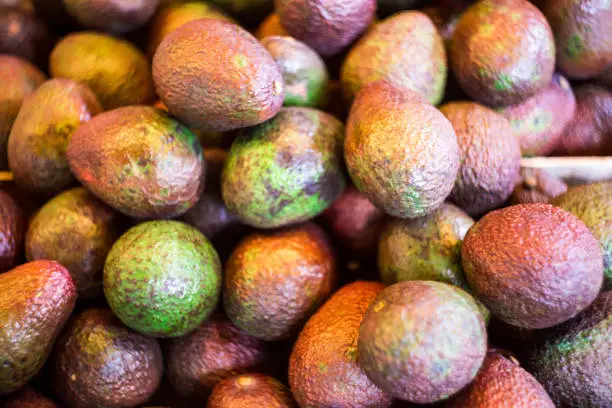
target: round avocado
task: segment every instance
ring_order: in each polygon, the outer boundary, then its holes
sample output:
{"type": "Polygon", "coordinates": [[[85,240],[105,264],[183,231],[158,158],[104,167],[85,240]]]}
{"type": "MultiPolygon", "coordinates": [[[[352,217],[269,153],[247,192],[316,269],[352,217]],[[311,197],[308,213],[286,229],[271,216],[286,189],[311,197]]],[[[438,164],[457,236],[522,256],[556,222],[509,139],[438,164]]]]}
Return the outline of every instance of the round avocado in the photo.
{"type": "Polygon", "coordinates": [[[89,28],[120,34],[131,32],[141,27],[148,22],[155,12],[159,4],[159,0],[63,0],[63,3],[68,13],[74,17],[82,26],[89,28]]]}
{"type": "Polygon", "coordinates": [[[49,54],[53,45],[54,39],[46,24],[32,13],[28,13],[17,7],[7,7],[0,5],[0,54],[10,54],[16,57],[20,57],[33,63],[44,69],[47,65],[49,54]]]}
{"type": "Polygon", "coordinates": [[[3,408],[59,408],[53,401],[29,386],[26,386],[4,398],[2,403],[0,405],[3,408]]]}
{"type": "Polygon", "coordinates": [[[283,28],[281,23],[280,18],[277,13],[271,13],[264,19],[258,27],[254,35],[260,41],[267,37],[276,36],[289,36],[289,33],[283,28]]]}
{"type": "Polygon", "coordinates": [[[0,238],[0,273],[5,272],[15,267],[21,260],[24,239],[27,226],[27,221],[20,204],[7,192],[0,190],[0,238]]]}
{"type": "Polygon", "coordinates": [[[214,311],[219,298],[222,281],[220,261],[216,252],[206,237],[194,228],[178,221],[150,221],[138,225],[130,229],[118,239],[112,247],[107,257],[104,268],[104,291],[109,304],[117,316],[129,327],[144,334],[157,337],[177,337],[193,331],[214,311]]]}
{"type": "Polygon", "coordinates": [[[259,408],[263,407],[270,408],[296,408],[296,405],[287,387],[275,379],[261,374],[253,373],[235,376],[222,381],[215,386],[209,399],[208,398],[207,408],[259,408]]]}
{"type": "Polygon", "coordinates": [[[542,203],[549,203],[550,200],[566,192],[568,188],[566,182],[543,169],[529,168],[521,168],[519,172],[520,176],[520,181],[515,188],[511,196],[510,203],[515,204],[542,203]]]}
{"type": "Polygon", "coordinates": [[[508,323],[520,327],[534,329],[550,327],[570,319],[591,304],[601,289],[603,280],[603,260],[599,243],[582,221],[570,213],[548,204],[537,203],[517,205],[491,212],[478,221],[467,233],[462,246],[462,263],[469,285],[476,297],[488,307],[494,315],[508,323]]]}

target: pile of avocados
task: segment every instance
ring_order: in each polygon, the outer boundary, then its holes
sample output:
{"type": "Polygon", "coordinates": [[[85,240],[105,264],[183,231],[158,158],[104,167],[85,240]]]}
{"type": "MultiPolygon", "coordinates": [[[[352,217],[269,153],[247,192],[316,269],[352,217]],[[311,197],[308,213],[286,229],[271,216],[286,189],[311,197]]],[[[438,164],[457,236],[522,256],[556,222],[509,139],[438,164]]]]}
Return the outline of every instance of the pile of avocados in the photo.
{"type": "Polygon", "coordinates": [[[523,158],[555,156],[571,166],[577,156],[612,156],[612,0],[0,0],[0,408],[612,408],[612,181],[563,179],[542,169],[526,167],[523,158]]]}

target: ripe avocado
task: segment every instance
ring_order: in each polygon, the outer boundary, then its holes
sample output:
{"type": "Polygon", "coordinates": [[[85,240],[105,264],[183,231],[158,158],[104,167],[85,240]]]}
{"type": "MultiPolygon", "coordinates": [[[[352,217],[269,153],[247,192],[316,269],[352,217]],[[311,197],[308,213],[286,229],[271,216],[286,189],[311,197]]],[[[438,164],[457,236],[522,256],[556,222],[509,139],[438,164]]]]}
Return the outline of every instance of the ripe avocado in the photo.
{"type": "Polygon", "coordinates": [[[510,204],[548,203],[552,199],[566,192],[568,188],[564,181],[543,169],[527,168],[521,168],[519,172],[520,176],[520,180],[512,194],[510,204]]]}
{"type": "Polygon", "coordinates": [[[0,400],[0,408],[59,408],[54,402],[29,386],[25,386],[18,391],[9,395],[2,400],[0,400]]]}
{"type": "Polygon", "coordinates": [[[0,274],[14,268],[21,259],[24,239],[27,226],[27,222],[26,217],[19,203],[7,192],[0,190],[0,238],[0,267],[0,274]]]}
{"type": "Polygon", "coordinates": [[[261,374],[251,373],[239,375],[222,381],[215,386],[207,404],[207,408],[260,408],[264,407],[269,408],[296,408],[296,405],[287,387],[275,379],[261,374]]]}
{"type": "Polygon", "coordinates": [[[26,59],[44,69],[47,65],[49,54],[53,45],[54,39],[46,24],[32,13],[28,13],[16,7],[5,7],[0,4],[0,54],[11,54],[15,57],[20,57],[26,59]]]}
{"type": "Polygon", "coordinates": [[[63,0],[63,3],[68,13],[74,17],[82,26],[118,34],[123,34],[138,29],[148,22],[156,10],[159,4],[159,0],[142,0],[138,1],[130,0],[63,0]]]}
{"type": "Polygon", "coordinates": [[[258,27],[255,33],[255,37],[260,41],[267,37],[276,36],[289,36],[289,33],[283,28],[281,23],[280,18],[277,13],[271,13],[264,19],[258,27]]]}

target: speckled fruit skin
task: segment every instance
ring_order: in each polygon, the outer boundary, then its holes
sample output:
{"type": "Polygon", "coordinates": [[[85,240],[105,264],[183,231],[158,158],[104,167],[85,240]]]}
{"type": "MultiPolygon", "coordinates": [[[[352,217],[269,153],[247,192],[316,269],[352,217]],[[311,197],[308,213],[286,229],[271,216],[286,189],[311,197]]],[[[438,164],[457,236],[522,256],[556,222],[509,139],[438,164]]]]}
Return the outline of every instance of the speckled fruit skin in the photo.
{"type": "Polygon", "coordinates": [[[455,133],[451,124],[438,110],[428,104],[416,93],[394,87],[384,82],[377,82],[367,86],[357,95],[348,118],[344,154],[349,173],[356,187],[367,195],[372,202],[390,215],[401,218],[414,218],[426,215],[439,207],[452,190],[459,166],[459,150],[455,133]]]}
{"type": "Polygon", "coordinates": [[[554,74],[551,83],[545,88],[534,96],[519,104],[500,109],[498,112],[508,119],[515,133],[519,139],[523,156],[544,156],[550,154],[557,145],[565,127],[573,120],[576,110],[576,101],[570,84],[561,74],[554,74]]]}
{"type": "Polygon", "coordinates": [[[297,407],[292,398],[290,391],[281,383],[275,379],[261,374],[251,373],[253,374],[244,374],[224,380],[216,385],[207,403],[207,408],[259,408],[263,407],[270,408],[295,408],[297,407]]]}
{"type": "Polygon", "coordinates": [[[0,54],[0,81],[3,85],[0,90],[0,170],[8,169],[7,144],[11,129],[25,98],[29,95],[45,81],[46,77],[39,69],[27,61],[16,56],[0,54]]]}
{"type": "Polygon", "coordinates": [[[385,408],[391,406],[391,397],[387,395],[370,380],[357,363],[357,339],[360,325],[369,305],[384,288],[382,283],[359,281],[347,285],[336,292],[307,322],[294,345],[289,364],[289,383],[293,394],[300,406],[307,407],[332,408],[340,406],[350,408],[385,408]]]}
{"type": "Polygon", "coordinates": [[[117,210],[133,218],[158,218],[178,216],[184,213],[196,203],[203,188],[204,160],[199,141],[189,129],[160,110],[143,106],[121,108],[98,115],[91,121],[79,127],[73,136],[68,147],[67,156],[70,168],[77,179],[100,199],[117,210]]]}
{"type": "Polygon", "coordinates": [[[136,30],[149,21],[159,4],[159,0],[63,0],[66,10],[84,27],[106,31],[118,34],[125,33],[136,30]]]}
{"type": "Polygon", "coordinates": [[[564,194],[557,197],[550,203],[572,213],[582,221],[590,230],[595,237],[599,242],[603,254],[604,264],[604,287],[608,290],[612,290],[612,183],[608,182],[601,182],[587,185],[572,187],[564,194]]]}
{"type": "Polygon", "coordinates": [[[201,19],[184,24],[167,35],[158,47],[153,60],[153,76],[158,94],[168,107],[171,113],[189,126],[203,130],[227,131],[259,124],[273,117],[277,114],[284,100],[284,83],[275,61],[262,45],[249,33],[237,25],[228,22],[212,19],[201,19]]]}
{"type": "Polygon", "coordinates": [[[104,268],[104,291],[109,304],[118,317],[129,327],[144,334],[159,337],[175,337],[183,335],[197,328],[215,309],[220,295],[221,283],[221,266],[217,253],[206,237],[193,227],[178,221],[150,221],[138,225],[130,229],[115,242],[108,255],[104,268]]]}
{"type": "Polygon", "coordinates": [[[469,230],[462,245],[462,262],[469,285],[476,297],[486,305],[494,315],[508,323],[520,327],[533,329],[550,327],[570,319],[592,303],[601,288],[603,280],[603,260],[599,244],[587,227],[576,216],[551,205],[538,203],[518,205],[491,212],[485,216],[469,230]]]}
{"type": "Polygon", "coordinates": [[[54,40],[53,35],[50,33],[46,24],[32,13],[28,13],[17,7],[5,7],[0,5],[0,54],[11,54],[16,57],[20,57],[30,61],[44,68],[47,63],[48,56],[54,40]]]}
{"type": "Polygon", "coordinates": [[[327,96],[329,78],[326,65],[316,52],[305,44],[290,37],[281,37],[276,36],[264,38],[261,42],[275,60],[285,83],[285,93],[284,106],[296,106],[319,107],[325,103],[327,96]]]}
{"type": "Polygon", "coordinates": [[[544,88],[550,83],[555,65],[555,45],[551,30],[543,14],[533,5],[525,0],[481,0],[466,10],[460,19],[451,43],[450,52],[450,60],[452,68],[463,90],[474,99],[491,106],[502,106],[521,103],[544,88]]]}
{"type": "Polygon", "coordinates": [[[76,182],[69,167],[66,156],[66,152],[71,138],[77,128],[103,110],[94,93],[86,86],[70,80],[57,78],[45,82],[25,100],[14,123],[8,142],[8,161],[13,174],[14,182],[22,188],[31,192],[46,195],[57,194],[76,182]]]}
{"type": "Polygon", "coordinates": [[[542,386],[533,376],[523,369],[515,359],[509,358],[495,350],[490,350],[476,379],[464,390],[449,402],[445,404],[443,408],[556,408],[549,396],[542,386]]]}
{"type": "Polygon", "coordinates": [[[237,215],[245,223],[258,228],[275,228],[308,220],[320,214],[343,192],[346,183],[342,162],[342,146],[344,135],[344,125],[332,116],[316,109],[292,107],[282,109],[274,119],[254,128],[244,130],[233,143],[222,176],[222,191],[224,200],[229,210],[237,215]]]}
{"type": "Polygon", "coordinates": [[[287,338],[295,334],[303,324],[329,296],[336,279],[336,267],[333,252],[323,231],[316,225],[311,223],[267,234],[255,233],[248,236],[235,248],[226,265],[223,294],[224,306],[227,315],[234,324],[251,335],[264,340],[277,340],[287,338]]]}
{"type": "Polygon", "coordinates": [[[395,86],[407,88],[418,93],[428,101],[434,105],[440,102],[444,94],[447,72],[446,54],[443,41],[434,24],[426,15],[420,12],[413,11],[399,13],[380,22],[374,27],[352,48],[344,62],[341,71],[341,78],[344,95],[347,100],[352,100],[359,91],[366,85],[379,80],[384,80],[395,86]]]}
{"type": "Polygon", "coordinates": [[[28,386],[26,386],[4,398],[0,403],[0,408],[59,408],[54,402],[38,392],[34,389],[28,386]]]}
{"type": "Polygon", "coordinates": [[[17,201],[7,192],[0,190],[0,273],[7,271],[14,267],[21,259],[23,245],[27,224],[25,215],[17,201]]]}
{"type": "Polygon", "coordinates": [[[0,396],[15,391],[24,386],[42,367],[51,351],[56,338],[72,312],[77,298],[77,290],[68,271],[57,262],[47,261],[37,261],[24,264],[10,271],[0,275],[0,359],[3,363],[0,367],[0,396]]]}
{"type": "Polygon", "coordinates": [[[215,384],[224,379],[259,368],[269,359],[270,355],[268,347],[266,343],[249,335],[245,332],[237,328],[222,315],[213,315],[210,320],[206,321],[193,332],[185,336],[167,341],[166,355],[166,375],[174,389],[181,395],[198,399],[205,399],[215,384]]]}
{"type": "Polygon", "coordinates": [[[408,281],[395,284],[383,290],[369,306],[360,328],[358,342],[358,362],[372,381],[392,396],[415,403],[429,403],[441,400],[457,392],[474,379],[485,357],[487,345],[487,336],[484,322],[475,300],[461,289],[444,283],[429,281],[408,281]]]}
{"type": "Polygon", "coordinates": [[[148,63],[144,54],[129,42],[104,34],[93,32],[79,32],[65,36],[55,47],[50,58],[50,70],[51,76],[71,79],[85,84],[96,94],[103,107],[107,110],[129,105],[148,104],[154,100],[154,88],[148,63]],[[75,63],[75,58],[79,63],[75,63]]]}
{"type": "Polygon", "coordinates": [[[155,339],[141,335],[125,327],[109,309],[88,309],[72,318],[57,341],[51,364],[51,380],[53,389],[57,396],[68,406],[76,408],[99,407],[114,408],[135,407],[148,401],[160,384],[163,372],[162,352],[159,345],[155,339]]]}
{"type": "Polygon", "coordinates": [[[355,0],[348,2],[340,0],[275,0],[275,11],[279,16],[283,28],[293,37],[305,43],[323,56],[330,56],[338,53],[353,42],[371,23],[375,16],[376,0],[355,0]]]}
{"type": "Polygon", "coordinates": [[[521,180],[517,185],[511,196],[510,203],[514,204],[547,203],[552,199],[566,192],[568,188],[565,182],[561,179],[548,172],[543,169],[527,168],[521,168],[519,172],[521,180]]]}
{"type": "Polygon", "coordinates": [[[289,33],[283,28],[281,23],[280,18],[277,13],[271,13],[264,19],[258,27],[254,35],[260,41],[267,37],[276,36],[289,36],[289,33]]]}
{"type": "Polygon", "coordinates": [[[449,50],[451,41],[462,13],[474,0],[435,0],[429,5],[419,10],[428,16],[436,26],[444,42],[447,53],[449,50]]]}
{"type": "Polygon", "coordinates": [[[116,213],[83,188],[73,188],[56,196],[44,205],[31,220],[27,232],[25,244],[26,256],[28,260],[46,259],[58,261],[68,269],[74,281],[78,288],[80,297],[88,298],[97,296],[102,293],[102,271],[106,257],[117,236],[118,232],[114,224],[119,218],[116,213]]]}

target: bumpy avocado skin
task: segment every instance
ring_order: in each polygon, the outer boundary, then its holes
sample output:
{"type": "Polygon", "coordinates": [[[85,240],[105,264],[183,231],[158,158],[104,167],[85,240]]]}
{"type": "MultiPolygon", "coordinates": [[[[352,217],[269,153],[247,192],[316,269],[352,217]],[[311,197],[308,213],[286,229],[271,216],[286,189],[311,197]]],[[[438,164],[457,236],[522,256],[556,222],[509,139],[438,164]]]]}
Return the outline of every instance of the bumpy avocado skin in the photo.
{"type": "Polygon", "coordinates": [[[73,136],[68,147],[67,156],[71,171],[84,186],[107,204],[130,217],[141,219],[171,217],[183,214],[195,204],[203,188],[204,162],[201,145],[196,137],[190,130],[161,110],[143,106],[121,108],[101,114],[79,127],[73,136]]]}
{"type": "Polygon", "coordinates": [[[102,108],[93,92],[86,86],[68,79],[56,78],[44,83],[24,102],[12,128],[8,143],[8,157],[9,165],[13,172],[13,179],[17,185],[31,192],[46,195],[51,195],[61,192],[75,183],[75,179],[69,167],[66,154],[72,135],[80,125],[89,121],[94,116],[102,112],[102,108]]]}
{"type": "Polygon", "coordinates": [[[261,374],[253,373],[236,376],[225,380],[216,385],[207,403],[207,408],[231,408],[235,407],[248,408],[259,408],[263,407],[272,408],[296,408],[296,405],[292,398],[291,393],[287,387],[275,379],[261,374]]]}
{"type": "Polygon", "coordinates": [[[54,402],[29,386],[25,386],[18,391],[7,396],[0,403],[0,408],[60,408],[54,402]]]}
{"type": "Polygon", "coordinates": [[[159,0],[134,1],[116,0],[63,0],[64,5],[68,13],[72,15],[82,26],[89,28],[107,31],[112,33],[121,34],[136,30],[146,24],[156,10],[159,4],[159,0]]]}
{"type": "Polygon", "coordinates": [[[27,226],[26,216],[21,208],[20,204],[7,192],[0,190],[0,273],[7,271],[15,267],[21,259],[24,239],[27,226]]]}
{"type": "Polygon", "coordinates": [[[434,24],[425,14],[415,11],[399,13],[375,25],[350,51],[342,66],[341,78],[344,95],[347,100],[352,100],[365,85],[380,80],[384,80],[395,86],[407,88],[418,93],[435,106],[442,100],[447,79],[447,61],[443,41],[434,24]]]}
{"type": "Polygon", "coordinates": [[[5,7],[0,4],[0,54],[10,54],[30,61],[44,69],[47,65],[48,57],[54,42],[54,35],[49,31],[46,23],[38,18],[32,13],[26,12],[17,7],[5,7]]]}
{"type": "Polygon", "coordinates": [[[68,406],[76,408],[97,407],[119,408],[124,407],[135,407],[148,401],[160,384],[163,372],[162,352],[156,339],[144,336],[125,327],[110,309],[89,309],[74,316],[59,337],[51,361],[50,376],[55,394],[68,406]]]}
{"type": "Polygon", "coordinates": [[[222,176],[222,191],[224,200],[229,210],[237,214],[242,221],[257,228],[275,228],[308,220],[320,214],[343,192],[346,183],[342,162],[342,147],[344,135],[344,125],[332,116],[316,109],[291,107],[282,109],[274,119],[256,127],[242,131],[232,145],[222,176]]]}
{"type": "Polygon", "coordinates": [[[536,348],[527,362],[527,368],[543,385],[558,408],[572,408],[577,407],[604,408],[612,406],[612,360],[611,356],[612,348],[612,290],[602,293],[592,305],[575,318],[551,331],[543,344],[536,348]]]}
{"type": "Polygon", "coordinates": [[[468,8],[463,14],[458,23],[450,46],[450,60],[452,68],[463,90],[474,99],[490,106],[502,106],[521,103],[541,90],[549,84],[555,67],[555,47],[553,35],[544,15],[533,5],[525,0],[481,0],[468,8]]]}
{"type": "Polygon", "coordinates": [[[543,169],[531,168],[521,168],[519,172],[520,176],[520,181],[511,195],[510,204],[547,203],[552,199],[566,192],[568,188],[567,184],[561,179],[543,169]]]}
{"type": "Polygon", "coordinates": [[[143,334],[158,337],[174,337],[183,335],[193,330],[205,320],[215,309],[220,295],[221,283],[221,266],[217,253],[205,236],[189,225],[176,221],[150,221],[138,225],[130,229],[115,242],[108,255],[104,268],[104,291],[110,306],[120,319],[129,327],[143,334]]]}

